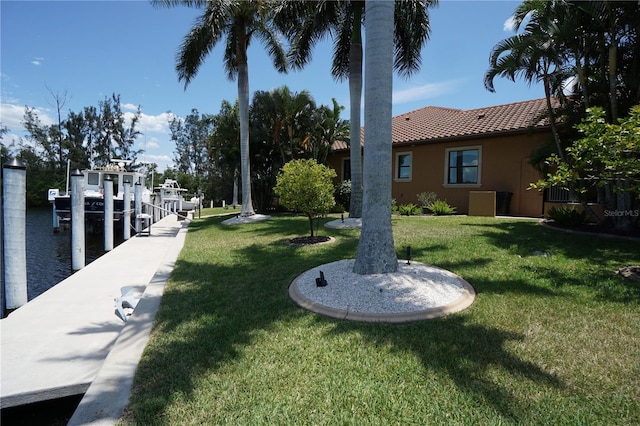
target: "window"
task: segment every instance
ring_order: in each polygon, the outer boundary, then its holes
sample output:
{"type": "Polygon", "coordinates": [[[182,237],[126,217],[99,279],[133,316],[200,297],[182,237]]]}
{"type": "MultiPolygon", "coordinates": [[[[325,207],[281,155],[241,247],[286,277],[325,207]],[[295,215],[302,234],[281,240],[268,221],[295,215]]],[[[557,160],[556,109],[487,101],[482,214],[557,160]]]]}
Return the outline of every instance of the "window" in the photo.
{"type": "Polygon", "coordinates": [[[88,175],[87,181],[88,185],[99,185],[99,173],[97,173],[89,172],[88,175]]]}
{"type": "Polygon", "coordinates": [[[480,147],[470,147],[468,148],[459,148],[447,149],[446,154],[446,169],[445,185],[480,185],[480,175],[481,151],[480,147]]]}
{"type": "Polygon", "coordinates": [[[342,179],[343,181],[347,180],[351,180],[351,173],[350,158],[343,158],[342,163],[342,179]]]}
{"type": "Polygon", "coordinates": [[[411,180],[412,176],[411,164],[412,162],[412,157],[411,153],[396,153],[396,167],[395,180],[411,180]]]}

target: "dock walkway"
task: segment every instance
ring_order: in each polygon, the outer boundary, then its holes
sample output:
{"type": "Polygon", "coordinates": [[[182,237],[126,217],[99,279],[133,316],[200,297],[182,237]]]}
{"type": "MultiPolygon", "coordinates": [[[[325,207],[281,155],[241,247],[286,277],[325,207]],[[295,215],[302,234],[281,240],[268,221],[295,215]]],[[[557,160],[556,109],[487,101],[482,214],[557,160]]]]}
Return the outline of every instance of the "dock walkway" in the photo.
{"type": "Polygon", "coordinates": [[[136,236],[124,242],[0,321],[0,406],[4,408],[73,395],[86,394],[74,416],[80,418],[79,423],[92,423],[91,419],[82,416],[109,416],[108,412],[96,413],[106,407],[96,407],[95,403],[117,405],[115,417],[126,402],[137,363],[146,343],[164,287],[184,242],[188,221],[178,221],[175,215],[170,215],[152,225],[150,236],[136,236]],[[133,287],[135,296],[141,299],[126,324],[118,315],[113,301],[127,285],[133,287]]]}

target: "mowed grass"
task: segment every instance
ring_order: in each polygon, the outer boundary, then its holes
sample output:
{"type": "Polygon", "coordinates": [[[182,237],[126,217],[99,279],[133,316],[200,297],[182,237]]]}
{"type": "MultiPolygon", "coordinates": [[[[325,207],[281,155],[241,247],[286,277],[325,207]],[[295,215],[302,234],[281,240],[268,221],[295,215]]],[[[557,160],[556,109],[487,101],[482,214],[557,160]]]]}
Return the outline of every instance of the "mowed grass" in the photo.
{"type": "Polygon", "coordinates": [[[265,222],[228,227],[221,225],[222,217],[205,218],[191,222],[184,247],[164,294],[153,332],[136,374],[132,397],[121,424],[204,424],[255,425],[265,424],[358,425],[486,425],[515,424],[618,425],[640,424],[640,285],[613,274],[617,268],[640,263],[640,243],[562,233],[539,226],[535,221],[461,217],[393,217],[394,239],[400,259],[410,244],[414,260],[446,268],[464,277],[478,291],[475,303],[466,311],[438,319],[400,325],[363,323],[334,320],[297,308],[288,297],[288,286],[297,275],[315,266],[355,256],[360,230],[320,230],[320,234],[336,237],[333,244],[303,247],[288,246],[287,239],[307,233],[307,218],[283,214],[265,222]],[[533,255],[537,250],[551,256],[533,255]]]}

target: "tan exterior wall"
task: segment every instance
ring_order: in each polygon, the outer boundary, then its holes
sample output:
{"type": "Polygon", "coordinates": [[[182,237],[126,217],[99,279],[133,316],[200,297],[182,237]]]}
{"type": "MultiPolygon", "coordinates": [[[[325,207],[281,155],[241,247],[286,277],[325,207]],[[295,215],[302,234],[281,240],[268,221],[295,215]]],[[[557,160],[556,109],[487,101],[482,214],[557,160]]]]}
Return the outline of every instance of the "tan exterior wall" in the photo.
{"type": "MultiPolygon", "coordinates": [[[[541,217],[543,213],[543,200],[542,193],[527,189],[530,183],[538,180],[539,174],[527,162],[534,148],[549,139],[549,133],[543,133],[510,135],[450,142],[397,146],[393,147],[393,165],[392,198],[396,199],[397,204],[418,203],[417,194],[421,192],[433,192],[456,208],[458,213],[465,214],[469,212],[469,191],[486,191],[509,192],[513,194],[510,201],[509,215],[541,217]],[[480,150],[480,183],[476,185],[446,185],[447,150],[453,148],[470,148],[477,146],[480,150]],[[398,155],[411,154],[411,170],[409,179],[397,179],[398,155]]],[[[336,169],[339,181],[343,175],[343,159],[350,157],[348,151],[331,154],[329,163],[336,169]]]]}

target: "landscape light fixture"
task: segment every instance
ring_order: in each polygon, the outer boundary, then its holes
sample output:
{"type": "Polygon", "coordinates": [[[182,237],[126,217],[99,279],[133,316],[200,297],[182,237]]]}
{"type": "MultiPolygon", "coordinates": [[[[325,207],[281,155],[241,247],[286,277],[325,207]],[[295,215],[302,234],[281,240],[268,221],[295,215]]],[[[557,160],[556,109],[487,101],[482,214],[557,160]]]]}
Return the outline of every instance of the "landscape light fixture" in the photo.
{"type": "Polygon", "coordinates": [[[322,271],[319,272],[320,276],[320,277],[315,279],[316,281],[316,286],[318,287],[322,287],[327,286],[328,282],[326,280],[322,271]]]}
{"type": "Polygon", "coordinates": [[[412,251],[411,246],[407,246],[406,252],[406,256],[407,262],[406,262],[408,265],[412,264],[410,262],[412,258],[412,251]]]}

